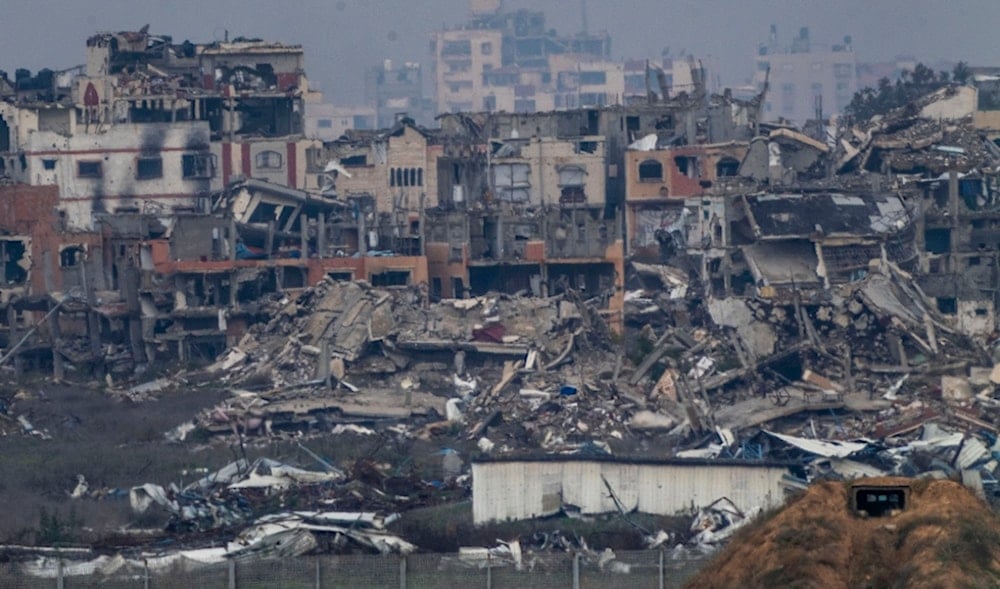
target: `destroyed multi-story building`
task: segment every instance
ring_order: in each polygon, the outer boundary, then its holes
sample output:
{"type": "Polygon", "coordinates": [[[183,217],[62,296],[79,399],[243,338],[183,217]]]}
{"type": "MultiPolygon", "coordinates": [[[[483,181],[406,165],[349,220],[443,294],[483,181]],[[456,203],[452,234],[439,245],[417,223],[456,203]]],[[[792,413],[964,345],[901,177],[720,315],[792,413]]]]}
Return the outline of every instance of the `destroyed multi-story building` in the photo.
{"type": "Polygon", "coordinates": [[[703,75],[692,69],[692,89],[665,99],[653,93],[631,105],[534,112],[466,112],[441,115],[438,128],[428,128],[401,114],[389,129],[351,131],[329,141],[304,138],[303,108],[309,95],[301,48],[245,39],[202,45],[180,43],[144,31],[96,35],[88,41],[87,65],[79,71],[19,79],[0,102],[3,222],[3,301],[8,311],[6,348],[11,349],[34,327],[17,361],[88,363],[121,371],[162,358],[212,358],[261,318],[257,302],[270,293],[295,292],[323,280],[366,280],[376,286],[423,285],[430,300],[496,293],[583,297],[595,303],[611,327],[624,329],[627,261],[675,264],[661,273],[662,282],[690,282],[689,297],[762,299],[778,305],[819,305],[839,285],[851,285],[871,274],[875,260],[914,276],[923,293],[963,332],[984,336],[995,330],[996,278],[990,250],[996,175],[997,138],[995,80],[983,75],[972,85],[949,85],[908,111],[842,128],[835,139],[760,120],[767,93],[745,100],[707,93],[703,75]]]}
{"type": "Polygon", "coordinates": [[[610,38],[608,34],[583,32],[573,35],[556,35],[547,27],[544,12],[531,10],[504,11],[500,0],[470,0],[470,21],[460,27],[436,32],[432,38],[437,108],[440,113],[486,111],[528,112],[587,106],[601,106],[621,103],[624,84],[623,64],[610,60],[610,38]]]}
{"type": "MultiPolygon", "coordinates": [[[[301,48],[245,39],[198,46],[143,31],[99,34],[88,40],[86,68],[44,97],[4,102],[5,172],[21,193],[29,186],[54,185],[58,204],[52,208],[55,243],[12,239],[6,248],[10,277],[56,274],[49,252],[66,250],[62,266],[80,265],[79,293],[95,316],[88,328],[95,343],[104,333],[119,346],[113,356],[140,365],[161,357],[213,357],[255,321],[253,300],[269,292],[299,289],[322,279],[365,279],[377,285],[426,284],[431,297],[459,297],[496,291],[544,296],[572,291],[597,296],[611,325],[622,325],[626,244],[625,202],[630,187],[626,146],[654,132],[690,160],[689,172],[695,176],[697,153],[711,159],[719,142],[746,141],[754,129],[757,104],[706,94],[699,74],[692,93],[661,101],[654,93],[637,105],[537,113],[465,113],[444,115],[439,129],[426,129],[402,114],[391,129],[352,132],[328,142],[304,138],[303,113],[309,94],[301,48]]],[[[671,177],[668,192],[677,196],[696,194],[671,177]]],[[[731,174],[729,159],[711,166],[714,174],[731,174]]]]}
{"type": "Polygon", "coordinates": [[[377,119],[375,128],[389,128],[395,123],[397,116],[404,114],[422,125],[429,125],[435,113],[432,100],[424,98],[423,71],[421,64],[416,62],[405,62],[401,64],[394,64],[392,60],[386,59],[381,65],[369,68],[365,71],[365,101],[376,110],[377,119]]]}
{"type": "Polygon", "coordinates": [[[333,141],[341,137],[349,130],[372,130],[377,128],[377,112],[374,107],[365,105],[345,106],[334,105],[329,103],[307,103],[305,117],[305,134],[307,138],[325,141],[333,141]]]}
{"type": "Polygon", "coordinates": [[[803,27],[787,46],[779,45],[777,27],[772,24],[768,42],[759,46],[755,61],[754,82],[759,89],[768,84],[770,91],[764,106],[763,120],[769,121],[786,120],[802,127],[807,121],[843,112],[858,89],[857,61],[850,36],[845,36],[840,44],[825,45],[815,42],[811,37],[808,27],[803,27]]]}
{"type": "Polygon", "coordinates": [[[693,93],[703,86],[711,92],[719,91],[717,80],[706,78],[706,63],[714,70],[719,69],[711,58],[697,59],[692,55],[683,55],[675,58],[670,56],[667,49],[661,59],[626,59],[623,64],[624,72],[624,84],[622,104],[629,105],[648,103],[652,95],[659,99],[675,98],[683,94],[693,93]]]}
{"type": "MultiPolygon", "coordinates": [[[[362,244],[365,224],[354,209],[301,191],[317,184],[315,176],[307,177],[307,150],[320,142],[304,138],[303,107],[310,95],[301,47],[241,38],[200,45],[151,34],[145,28],[139,32],[102,33],[87,39],[86,66],[74,76],[38,76],[40,82],[20,82],[0,105],[0,172],[5,180],[1,195],[17,213],[5,218],[7,277],[4,301],[17,296],[61,292],[80,300],[106,323],[94,319],[87,330],[95,342],[108,333],[125,355],[141,366],[164,350],[189,358],[200,342],[212,342],[196,353],[212,357],[239,333],[240,302],[273,290],[300,287],[322,275],[322,259],[347,256],[338,242],[362,244]],[[22,203],[28,198],[46,205],[27,209],[22,203]],[[345,219],[353,236],[341,237],[345,219]],[[21,284],[36,286],[25,293],[21,284]]],[[[23,302],[9,314],[10,336],[27,329],[34,320],[22,312],[23,302]]],[[[380,266],[363,260],[346,265],[352,277],[371,278],[366,269],[380,266]]],[[[407,265],[421,281],[420,262],[407,265]]]]}

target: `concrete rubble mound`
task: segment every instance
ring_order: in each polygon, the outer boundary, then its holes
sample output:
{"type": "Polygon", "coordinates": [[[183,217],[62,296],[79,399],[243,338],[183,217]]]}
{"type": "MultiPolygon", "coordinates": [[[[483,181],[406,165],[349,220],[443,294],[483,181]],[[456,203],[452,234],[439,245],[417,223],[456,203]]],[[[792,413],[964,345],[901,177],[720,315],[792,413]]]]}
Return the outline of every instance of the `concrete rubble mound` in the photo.
{"type": "Polygon", "coordinates": [[[852,485],[831,481],[815,484],[776,513],[765,516],[736,533],[730,544],[685,585],[692,588],[849,587],[940,587],[995,586],[1000,580],[1000,522],[990,508],[956,482],[888,478],[860,479],[852,485]],[[883,494],[899,490],[906,493],[905,507],[881,517],[870,517],[852,508],[852,490],[864,486],[866,494],[874,490],[883,494]]]}
{"type": "Polygon", "coordinates": [[[255,327],[208,370],[233,387],[234,396],[224,404],[200,415],[198,425],[218,433],[273,434],[282,430],[316,427],[320,432],[355,423],[407,422],[410,434],[429,438],[458,427],[477,440],[483,438],[480,448],[489,452],[495,444],[484,436],[489,428],[507,422],[548,448],[575,449],[582,444],[566,442],[574,434],[597,440],[622,438],[633,402],[622,396],[612,382],[616,367],[611,352],[615,338],[594,304],[572,293],[545,299],[505,295],[429,302],[419,288],[379,289],[365,283],[325,281],[294,299],[275,301],[272,321],[255,327]]]}
{"type": "MultiPolygon", "coordinates": [[[[397,511],[428,504],[431,500],[422,481],[410,478],[383,476],[375,464],[362,460],[356,461],[348,472],[343,472],[318,458],[324,470],[316,471],[291,466],[275,460],[262,458],[252,462],[240,459],[182,488],[172,484],[167,488],[151,483],[133,487],[128,494],[131,507],[139,515],[157,506],[170,514],[167,531],[178,533],[205,532],[211,537],[237,527],[245,527],[229,544],[223,555],[227,558],[289,557],[310,553],[365,552],[383,554],[412,552],[416,546],[384,531],[386,526],[399,518],[397,511]],[[273,506],[300,503],[322,507],[312,511],[274,511],[273,506]]],[[[437,491],[436,497],[448,498],[446,489],[437,491]]]]}
{"type": "Polygon", "coordinates": [[[419,287],[375,288],[363,282],[325,281],[296,297],[273,301],[272,320],[256,327],[207,371],[233,388],[228,401],[199,415],[193,426],[223,435],[278,436],[299,433],[362,435],[391,427],[394,435],[472,445],[481,454],[641,452],[653,444],[676,458],[709,459],[790,460],[802,466],[788,473],[788,488],[803,486],[815,477],[901,475],[964,476],[983,497],[997,490],[995,451],[1000,451],[994,422],[1000,403],[995,397],[995,361],[986,342],[958,332],[907,273],[889,261],[873,260],[863,278],[822,290],[791,289],[769,297],[715,298],[677,267],[635,263],[626,296],[624,338],[608,327],[595,304],[573,292],[545,299],[503,295],[429,302],[419,287]]]}

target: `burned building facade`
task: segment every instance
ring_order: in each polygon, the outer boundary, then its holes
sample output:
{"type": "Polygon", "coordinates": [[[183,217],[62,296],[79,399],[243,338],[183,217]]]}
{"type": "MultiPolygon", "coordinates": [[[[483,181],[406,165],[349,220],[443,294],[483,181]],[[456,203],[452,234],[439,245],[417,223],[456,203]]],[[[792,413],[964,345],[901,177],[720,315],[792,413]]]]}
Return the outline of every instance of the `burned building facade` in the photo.
{"type": "MultiPolygon", "coordinates": [[[[254,301],[270,293],[295,292],[323,280],[366,280],[377,286],[423,285],[431,300],[501,293],[582,297],[597,302],[610,325],[623,328],[627,261],[672,265],[671,280],[687,273],[691,296],[818,304],[839,286],[862,280],[881,264],[912,275],[927,297],[963,331],[984,336],[995,330],[994,206],[998,147],[989,139],[989,113],[975,86],[951,86],[922,101],[914,113],[858,123],[826,137],[759,121],[765,94],[746,100],[706,93],[703,84],[671,98],[621,106],[540,112],[466,112],[441,115],[433,129],[401,116],[390,129],[350,132],[331,142],[303,137],[303,105],[310,95],[301,47],[244,39],[199,45],[142,32],[102,33],[88,40],[86,67],[70,76],[56,76],[45,93],[9,89],[0,107],[0,161],[10,207],[21,193],[48,203],[43,211],[20,209],[3,221],[3,302],[22,301],[11,315],[12,334],[37,322],[60,298],[41,304],[47,293],[69,293],[83,314],[81,338],[109,338],[127,370],[163,358],[212,359],[259,319],[254,301]]],[[[36,334],[54,345],[49,327],[36,334]]],[[[54,328],[68,338],[68,323],[54,328]]]]}
{"type": "MultiPolygon", "coordinates": [[[[426,264],[419,259],[419,244],[394,261],[364,257],[368,234],[380,229],[372,217],[376,204],[361,198],[338,202],[319,193],[320,178],[308,174],[308,149],[320,143],[303,138],[303,104],[311,97],[301,47],[241,38],[208,44],[174,43],[171,37],[151,34],[147,29],[94,35],[87,41],[85,67],[49,80],[47,88],[29,92],[25,83],[6,90],[0,105],[0,181],[6,206],[17,208],[1,222],[5,241],[4,302],[18,301],[8,324],[38,327],[20,347],[19,357],[34,346],[51,352],[51,364],[62,360],[70,334],[65,321],[42,325],[37,303],[30,313],[20,313],[26,299],[63,301],[58,317],[78,305],[93,316],[77,334],[95,341],[89,366],[107,368],[99,355],[122,360],[114,369],[122,374],[161,358],[211,358],[235,340],[254,315],[242,305],[266,294],[303,288],[327,275],[374,280],[373,274],[414,283],[426,281],[426,264]],[[45,201],[39,208],[24,208],[24,194],[30,203],[45,201]]],[[[9,352],[19,339],[8,338],[9,352]]]]}

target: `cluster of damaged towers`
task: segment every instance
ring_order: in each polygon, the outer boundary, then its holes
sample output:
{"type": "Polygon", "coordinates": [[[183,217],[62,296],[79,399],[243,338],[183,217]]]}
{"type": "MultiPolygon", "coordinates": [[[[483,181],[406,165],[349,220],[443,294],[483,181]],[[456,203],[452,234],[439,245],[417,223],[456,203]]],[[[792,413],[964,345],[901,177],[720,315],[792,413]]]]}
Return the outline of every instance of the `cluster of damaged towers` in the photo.
{"type": "Polygon", "coordinates": [[[429,301],[499,292],[543,297],[573,291],[600,301],[602,315],[614,330],[625,330],[626,273],[630,264],[668,265],[684,273],[688,300],[762,299],[773,305],[819,306],[835,286],[862,279],[880,265],[907,274],[957,331],[986,340],[995,331],[1000,267],[1000,113],[994,80],[950,86],[901,111],[866,121],[818,122],[803,129],[762,121],[762,95],[747,102],[697,89],[670,99],[652,95],[646,104],[535,113],[451,113],[438,116],[439,128],[424,128],[402,115],[390,130],[352,132],[330,143],[304,137],[304,114],[319,95],[308,88],[302,48],[247,39],[197,45],[142,31],[98,34],[88,40],[84,67],[0,78],[0,302],[7,314],[0,336],[6,369],[125,377],[154,362],[212,360],[267,316],[267,303],[327,279],[369,281],[373,286],[422,285],[429,301]]]}

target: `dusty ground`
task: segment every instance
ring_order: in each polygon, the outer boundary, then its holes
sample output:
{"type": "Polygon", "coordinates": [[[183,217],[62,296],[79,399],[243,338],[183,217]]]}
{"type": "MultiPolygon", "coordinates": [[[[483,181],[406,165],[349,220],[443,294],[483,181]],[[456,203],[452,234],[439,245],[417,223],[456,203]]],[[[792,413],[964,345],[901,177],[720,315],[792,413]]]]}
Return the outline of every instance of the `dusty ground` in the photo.
{"type": "Polygon", "coordinates": [[[129,523],[155,526],[163,523],[154,518],[133,522],[126,489],[135,484],[153,480],[163,482],[193,480],[197,468],[221,466],[233,458],[226,445],[182,445],[166,443],[162,434],[190,417],[193,411],[217,401],[223,394],[210,388],[173,392],[160,400],[136,403],[113,399],[101,391],[83,386],[59,385],[41,381],[0,387],[0,398],[7,403],[7,413],[0,420],[4,435],[0,440],[0,504],[17,507],[0,512],[0,542],[66,541],[86,541],[129,523]],[[73,500],[69,496],[77,484],[77,474],[84,475],[91,491],[100,496],[73,500]],[[51,439],[24,435],[15,418],[24,415],[36,429],[47,432],[51,439]]]}
{"type": "MultiPolygon", "coordinates": [[[[841,482],[818,483],[774,515],[763,518],[737,535],[731,544],[686,585],[691,588],[750,588],[797,587],[801,588],[910,587],[915,588],[1000,587],[1000,522],[987,506],[955,481],[912,481],[913,490],[908,508],[892,518],[864,518],[854,516],[848,506],[848,484],[841,482]]],[[[873,479],[888,482],[910,482],[906,479],[873,479]]]]}
{"type": "MultiPolygon", "coordinates": [[[[263,456],[314,470],[318,465],[296,442],[351,473],[356,460],[376,466],[383,477],[427,481],[444,480],[444,448],[456,449],[466,461],[475,451],[474,442],[446,434],[427,441],[396,436],[387,431],[374,435],[315,435],[282,439],[246,438],[241,449],[233,436],[194,436],[181,444],[165,441],[164,433],[221,400],[227,393],[211,384],[164,392],[142,402],[131,402],[98,389],[40,381],[0,387],[0,401],[6,403],[7,411],[0,418],[0,505],[13,506],[0,512],[0,543],[90,545],[112,551],[134,545],[158,545],[168,536],[162,532],[168,516],[152,510],[141,517],[132,513],[128,500],[128,488],[147,482],[184,485],[234,460],[244,452],[251,461],[263,456]],[[90,488],[85,498],[70,498],[79,474],[84,476],[90,488]],[[16,416],[24,416],[36,429],[46,432],[50,439],[25,434],[16,416]]],[[[460,545],[494,544],[497,538],[530,537],[534,532],[560,530],[571,536],[578,533],[594,547],[640,548],[643,536],[619,518],[590,522],[552,518],[543,521],[481,528],[473,527],[468,493],[454,487],[436,492],[434,499],[459,502],[410,511],[394,528],[426,550],[453,551],[460,545]]],[[[233,530],[171,535],[170,545],[204,543],[214,536],[229,537],[233,530]]],[[[648,528],[684,531],[688,521],[637,515],[648,528]]]]}

